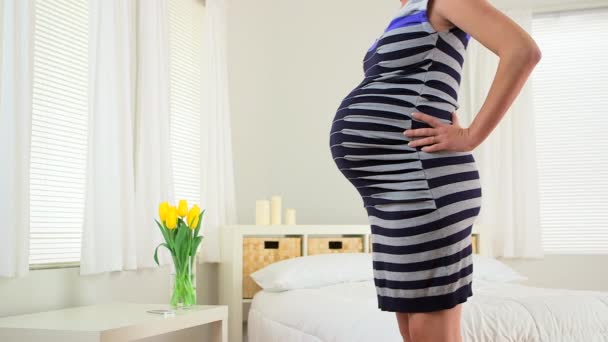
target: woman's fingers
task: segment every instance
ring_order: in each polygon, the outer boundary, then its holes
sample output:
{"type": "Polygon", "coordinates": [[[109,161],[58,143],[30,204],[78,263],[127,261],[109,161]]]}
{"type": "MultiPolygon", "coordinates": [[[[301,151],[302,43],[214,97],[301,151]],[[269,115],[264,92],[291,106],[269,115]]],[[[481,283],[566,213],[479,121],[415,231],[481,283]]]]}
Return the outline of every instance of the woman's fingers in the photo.
{"type": "Polygon", "coordinates": [[[437,118],[430,115],[418,112],[412,112],[412,118],[429,124],[432,128],[422,128],[405,130],[403,134],[408,137],[424,137],[417,139],[411,140],[407,146],[414,147],[422,146],[421,150],[425,152],[435,152],[445,150],[466,150],[463,143],[463,135],[459,132],[463,130],[460,125],[456,112],[452,112],[452,125],[445,124],[437,118]]]}
{"type": "Polygon", "coordinates": [[[413,112],[412,115],[414,118],[427,123],[434,128],[429,128],[409,129],[404,131],[404,134],[409,137],[430,136],[436,135],[439,133],[434,129],[444,124],[438,120],[438,119],[430,115],[418,112],[413,112]]]}
{"type": "Polygon", "coordinates": [[[435,152],[447,149],[447,144],[442,142],[443,143],[432,144],[434,145],[426,146],[422,147],[421,150],[425,152],[435,152]]]}
{"type": "Polygon", "coordinates": [[[412,115],[414,118],[422,121],[427,123],[431,126],[434,127],[438,127],[444,124],[441,121],[434,117],[430,115],[418,112],[413,112],[412,115]]]}
{"type": "Polygon", "coordinates": [[[408,129],[404,131],[404,134],[409,137],[428,136],[437,135],[436,129],[432,128],[420,128],[418,129],[408,129]]]}
{"type": "Polygon", "coordinates": [[[418,146],[434,144],[438,142],[436,136],[431,136],[429,137],[423,138],[410,141],[408,144],[408,146],[412,147],[416,147],[418,146]]]}

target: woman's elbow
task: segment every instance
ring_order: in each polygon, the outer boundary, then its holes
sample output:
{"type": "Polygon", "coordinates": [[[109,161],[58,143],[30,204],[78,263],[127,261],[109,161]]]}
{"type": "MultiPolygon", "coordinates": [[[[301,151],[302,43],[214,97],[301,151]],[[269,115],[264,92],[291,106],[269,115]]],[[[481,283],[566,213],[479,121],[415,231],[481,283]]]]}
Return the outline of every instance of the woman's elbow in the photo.
{"type": "Polygon", "coordinates": [[[527,60],[530,64],[535,65],[539,63],[542,58],[542,53],[540,49],[537,44],[533,41],[529,48],[526,50],[528,51],[527,56],[527,60]]]}
{"type": "Polygon", "coordinates": [[[498,54],[501,58],[505,57],[510,59],[517,64],[522,65],[533,67],[540,61],[542,57],[542,53],[540,49],[536,43],[532,40],[524,44],[518,44],[510,48],[506,49],[504,54],[498,54]]]}

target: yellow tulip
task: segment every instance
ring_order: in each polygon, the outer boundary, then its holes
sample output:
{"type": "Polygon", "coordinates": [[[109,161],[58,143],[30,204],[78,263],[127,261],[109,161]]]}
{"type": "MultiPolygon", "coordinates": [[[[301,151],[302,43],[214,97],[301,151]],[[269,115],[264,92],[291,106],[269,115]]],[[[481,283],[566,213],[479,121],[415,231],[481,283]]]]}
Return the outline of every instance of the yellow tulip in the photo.
{"type": "Polygon", "coordinates": [[[166,219],[168,209],[169,205],[168,202],[161,202],[159,206],[159,216],[161,223],[165,221],[166,219]]]}
{"type": "Polygon", "coordinates": [[[191,209],[188,214],[188,219],[187,217],[188,224],[190,229],[195,229],[198,223],[199,219],[200,212],[200,208],[195,204],[191,209]]]}
{"type": "Polygon", "coordinates": [[[178,215],[183,218],[184,217],[188,214],[188,205],[187,200],[183,200],[183,199],[179,201],[178,210],[178,215]]]}
{"type": "Polygon", "coordinates": [[[172,206],[169,206],[167,213],[166,224],[167,228],[171,230],[176,228],[177,226],[177,220],[178,220],[176,207],[172,206]]]}

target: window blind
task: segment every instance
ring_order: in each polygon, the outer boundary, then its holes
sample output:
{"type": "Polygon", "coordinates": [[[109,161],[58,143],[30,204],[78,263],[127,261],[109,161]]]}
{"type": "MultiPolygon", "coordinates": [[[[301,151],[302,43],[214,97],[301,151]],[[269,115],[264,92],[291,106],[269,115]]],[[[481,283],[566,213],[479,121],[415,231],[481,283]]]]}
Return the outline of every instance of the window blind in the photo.
{"type": "Polygon", "coordinates": [[[170,138],[173,172],[174,192],[176,199],[186,199],[191,203],[200,203],[200,169],[201,165],[200,154],[201,70],[201,35],[203,15],[203,7],[201,3],[195,0],[169,0],[169,7],[170,79],[170,106],[171,116],[170,138]]]}
{"type": "Polygon", "coordinates": [[[30,181],[30,264],[76,262],[80,261],[81,227],[83,220],[87,135],[87,102],[88,6],[86,1],[52,0],[36,0],[35,5],[34,38],[33,93],[30,181]]]}
{"type": "Polygon", "coordinates": [[[544,56],[532,75],[535,110],[536,139],[538,158],[542,234],[544,250],[549,253],[576,254],[608,254],[608,57],[608,8],[572,11],[534,15],[532,33],[544,56]]]}

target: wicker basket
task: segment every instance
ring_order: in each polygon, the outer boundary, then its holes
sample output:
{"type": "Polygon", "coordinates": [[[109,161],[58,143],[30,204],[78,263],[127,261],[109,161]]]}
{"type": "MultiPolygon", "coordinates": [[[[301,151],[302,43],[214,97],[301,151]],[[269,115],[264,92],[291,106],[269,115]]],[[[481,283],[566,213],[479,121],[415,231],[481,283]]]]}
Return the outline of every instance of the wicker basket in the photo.
{"type": "Polygon", "coordinates": [[[350,253],[363,252],[363,237],[308,237],[308,255],[331,253],[350,253]]]}
{"type": "Polygon", "coordinates": [[[301,242],[302,237],[245,237],[243,240],[243,298],[252,298],[261,288],[249,275],[257,270],[262,268],[274,262],[282,260],[301,256],[301,242]]]}
{"type": "Polygon", "coordinates": [[[479,253],[479,238],[477,234],[472,234],[472,253],[476,254],[479,253]]]}

